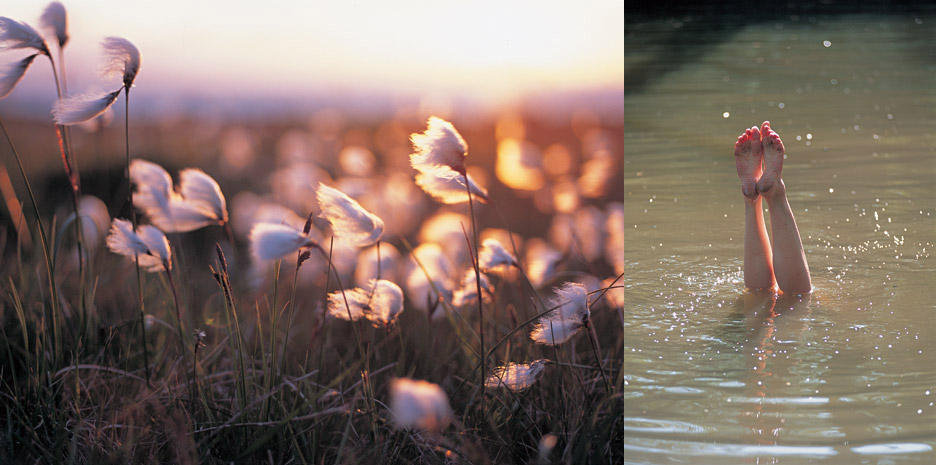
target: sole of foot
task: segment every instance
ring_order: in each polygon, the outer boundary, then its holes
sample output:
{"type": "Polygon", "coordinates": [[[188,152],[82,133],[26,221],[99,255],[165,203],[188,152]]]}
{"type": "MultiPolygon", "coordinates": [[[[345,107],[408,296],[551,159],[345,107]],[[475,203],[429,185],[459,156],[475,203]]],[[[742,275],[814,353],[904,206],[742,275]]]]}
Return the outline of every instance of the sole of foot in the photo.
{"type": "Polygon", "coordinates": [[[735,145],[735,159],[737,172],[741,182],[742,193],[749,198],[757,198],[758,192],[756,185],[763,172],[762,163],[763,157],[763,150],[762,135],[759,127],[755,126],[746,130],[739,136],[735,145]]]}
{"type": "Polygon", "coordinates": [[[767,132],[763,134],[762,141],[762,149],[764,161],[764,172],[756,184],[756,190],[762,194],[770,192],[781,180],[785,149],[779,135],[767,126],[767,132]]]}

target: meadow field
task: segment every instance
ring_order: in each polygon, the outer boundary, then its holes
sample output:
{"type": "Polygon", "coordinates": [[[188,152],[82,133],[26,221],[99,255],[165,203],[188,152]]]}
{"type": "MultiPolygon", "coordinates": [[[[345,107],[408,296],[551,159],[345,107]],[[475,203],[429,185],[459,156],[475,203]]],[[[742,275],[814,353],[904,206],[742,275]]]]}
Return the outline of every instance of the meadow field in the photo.
{"type": "MultiPolygon", "coordinates": [[[[0,100],[3,214],[0,223],[0,407],[0,463],[447,463],[623,463],[623,312],[624,234],[622,132],[618,122],[586,104],[542,107],[530,102],[495,111],[460,113],[456,105],[443,114],[417,104],[401,104],[389,114],[367,114],[326,106],[277,115],[136,112],[134,78],[147,72],[133,43],[109,37],[102,48],[112,93],[89,96],[61,92],[48,117],[24,113],[0,100]]],[[[45,43],[18,19],[0,18],[0,48],[11,65],[0,82],[6,98],[18,85],[61,65],[59,50],[67,50],[54,1],[41,17],[45,43]]],[[[96,67],[76,60],[69,67],[96,67]]]]}

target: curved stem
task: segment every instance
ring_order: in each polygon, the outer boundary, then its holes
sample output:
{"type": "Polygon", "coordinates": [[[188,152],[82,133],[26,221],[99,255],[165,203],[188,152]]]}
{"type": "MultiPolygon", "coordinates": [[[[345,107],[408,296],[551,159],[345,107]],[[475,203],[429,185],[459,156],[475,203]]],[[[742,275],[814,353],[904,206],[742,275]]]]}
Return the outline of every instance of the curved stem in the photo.
{"type": "Polygon", "coordinates": [[[481,393],[481,399],[480,404],[483,411],[486,380],[486,357],[484,345],[484,321],[482,292],[480,280],[480,272],[478,258],[478,238],[469,180],[467,174],[467,170],[462,173],[465,180],[466,191],[467,191],[472,232],[474,243],[474,253],[469,246],[469,255],[471,256],[473,267],[475,272],[479,313],[479,330],[481,365],[480,379],[481,393]]]}
{"type": "MultiPolygon", "coordinates": [[[[131,219],[134,230],[138,227],[133,200],[133,188],[130,176],[130,165],[129,128],[129,88],[125,88],[125,139],[126,169],[125,173],[128,185],[128,200],[131,219]]],[[[143,295],[142,274],[137,256],[135,263],[139,300],[138,304],[140,316],[140,328],[143,346],[144,358],[144,365],[146,374],[146,378],[148,385],[150,378],[150,371],[145,326],[145,307],[143,295]]]]}
{"type": "MultiPolygon", "coordinates": [[[[78,254],[79,276],[79,308],[82,314],[85,313],[84,290],[85,275],[84,264],[85,260],[83,248],[83,241],[80,214],[80,178],[69,149],[69,134],[67,128],[62,125],[55,125],[58,138],[60,150],[65,170],[71,186],[73,208],[80,227],[75,229],[76,246],[78,254]]],[[[62,99],[64,95],[62,86],[60,82],[57,69],[52,54],[46,50],[45,54],[50,61],[57,93],[58,99],[62,99]]]]}
{"type": "Polygon", "coordinates": [[[281,375],[284,372],[286,355],[288,350],[288,343],[293,313],[295,306],[295,300],[298,276],[299,271],[301,264],[301,257],[302,253],[300,250],[297,254],[297,259],[292,288],[292,293],[289,302],[289,309],[287,315],[287,325],[283,343],[283,357],[282,357],[279,370],[281,375]]]}
{"type": "Polygon", "coordinates": [[[52,316],[53,326],[54,355],[56,359],[56,367],[58,364],[58,360],[61,355],[61,338],[59,326],[58,296],[57,287],[54,277],[55,273],[54,266],[47,238],[34,193],[22,163],[15,146],[6,128],[0,118],[0,127],[11,148],[27,189],[28,195],[31,202],[38,226],[41,243],[46,260],[47,272],[51,295],[52,316]]]}
{"type": "Polygon", "coordinates": [[[177,320],[177,327],[180,339],[180,342],[182,350],[182,356],[184,357],[186,350],[184,340],[184,333],[182,327],[181,311],[180,308],[178,295],[174,283],[171,272],[167,267],[165,270],[167,275],[173,297],[173,298],[177,320]]]}

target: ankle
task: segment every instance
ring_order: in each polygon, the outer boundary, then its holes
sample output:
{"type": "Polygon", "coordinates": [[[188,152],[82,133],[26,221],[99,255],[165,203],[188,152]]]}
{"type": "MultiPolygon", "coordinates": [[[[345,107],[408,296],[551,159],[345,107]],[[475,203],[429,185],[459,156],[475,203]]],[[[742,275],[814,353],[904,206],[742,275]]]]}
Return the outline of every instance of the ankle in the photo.
{"type": "Polygon", "coordinates": [[[777,179],[768,185],[759,183],[757,187],[758,193],[766,199],[771,200],[776,198],[785,196],[785,185],[782,179],[777,179]]]}

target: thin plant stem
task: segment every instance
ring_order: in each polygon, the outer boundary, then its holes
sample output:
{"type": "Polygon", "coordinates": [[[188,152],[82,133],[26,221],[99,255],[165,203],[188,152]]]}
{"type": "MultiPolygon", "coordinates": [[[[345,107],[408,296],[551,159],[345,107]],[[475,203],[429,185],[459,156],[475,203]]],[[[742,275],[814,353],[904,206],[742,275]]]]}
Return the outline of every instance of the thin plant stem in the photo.
{"type": "Polygon", "coordinates": [[[475,272],[478,302],[479,312],[479,329],[480,349],[479,353],[481,357],[480,364],[481,364],[480,379],[481,394],[480,403],[482,411],[484,410],[486,371],[484,340],[484,322],[482,294],[480,279],[480,273],[477,250],[478,246],[478,238],[472,199],[467,171],[463,171],[462,174],[465,180],[466,191],[468,196],[468,200],[473,239],[474,241],[474,253],[469,246],[469,253],[472,257],[473,268],[475,272]]]}
{"type": "Polygon", "coordinates": [[[247,408],[246,370],[244,363],[244,341],[238,319],[236,309],[233,293],[227,268],[227,264],[221,248],[220,244],[216,243],[216,252],[218,256],[219,269],[218,276],[220,277],[219,282],[224,294],[225,307],[229,337],[234,340],[231,348],[237,352],[236,360],[240,371],[237,384],[242,410],[247,408]],[[233,319],[234,332],[232,335],[230,330],[233,319]]]}
{"type": "MultiPolygon", "coordinates": [[[[133,200],[133,188],[130,176],[130,164],[131,160],[130,153],[129,130],[129,87],[124,87],[125,103],[125,143],[126,169],[125,173],[128,187],[128,201],[132,225],[135,231],[138,225],[133,200]]],[[[139,298],[138,306],[140,315],[140,329],[144,355],[144,365],[147,383],[149,386],[150,378],[150,368],[145,326],[145,306],[143,294],[142,273],[139,264],[139,258],[136,256],[135,265],[137,280],[137,286],[139,298]]]]}
{"type": "MultiPolygon", "coordinates": [[[[281,260],[276,260],[274,267],[273,292],[273,300],[270,308],[271,316],[271,327],[270,331],[271,335],[270,347],[271,353],[271,360],[269,370],[269,376],[266,378],[264,390],[268,393],[272,386],[275,378],[276,380],[277,354],[276,342],[277,322],[277,310],[276,303],[278,296],[278,290],[281,260]]],[[[267,397],[261,409],[261,417],[266,421],[272,399],[267,397]]]]}
{"type": "Polygon", "coordinates": [[[318,371],[317,384],[321,385],[321,377],[324,370],[324,352],[327,334],[326,331],[326,324],[328,312],[327,307],[327,301],[328,289],[330,282],[330,278],[331,274],[329,270],[331,269],[332,258],[334,239],[334,235],[330,239],[329,251],[327,256],[328,262],[326,270],[326,282],[323,294],[324,294],[325,301],[323,308],[320,333],[321,333],[320,353],[318,371]]]}
{"type": "Polygon", "coordinates": [[[54,263],[52,259],[48,241],[42,221],[37,202],[29,180],[15,146],[1,118],[0,120],[0,126],[10,146],[27,189],[28,194],[36,217],[41,243],[45,257],[48,279],[50,287],[53,329],[54,356],[56,360],[56,367],[61,353],[61,338],[58,321],[59,320],[58,297],[57,287],[54,276],[55,272],[54,263]]]}
{"type": "Polygon", "coordinates": [[[197,430],[197,423],[195,411],[196,401],[195,401],[198,395],[197,370],[197,354],[200,342],[200,339],[196,329],[195,339],[193,349],[193,363],[192,370],[191,395],[191,414],[193,427],[193,431],[197,430]]]}
{"type": "Polygon", "coordinates": [[[185,340],[182,325],[181,313],[178,296],[172,275],[170,270],[166,268],[166,273],[173,297],[174,306],[177,319],[177,326],[183,358],[186,351],[184,340],[185,340]]]}
{"type": "Polygon", "coordinates": [[[281,362],[279,371],[281,376],[285,369],[285,364],[286,354],[288,350],[289,336],[295,304],[296,292],[299,271],[302,261],[301,257],[302,255],[302,250],[297,253],[296,269],[295,267],[294,278],[292,285],[292,290],[291,297],[288,304],[289,308],[287,314],[287,325],[283,343],[283,356],[281,362]]]}
{"type": "Polygon", "coordinates": [[[613,393],[611,385],[605,374],[602,363],[596,343],[596,338],[593,333],[593,329],[589,318],[589,320],[586,325],[586,329],[593,353],[596,359],[597,364],[602,378],[609,395],[613,393]]]}
{"type": "MultiPolygon", "coordinates": [[[[63,125],[55,125],[60,150],[66,174],[69,179],[71,188],[73,209],[79,226],[75,231],[76,245],[78,254],[79,276],[79,308],[81,313],[85,314],[85,305],[84,286],[85,278],[83,242],[80,213],[80,199],[81,195],[80,184],[80,178],[75,161],[73,159],[73,154],[70,149],[69,132],[67,127],[63,125]]],[[[52,70],[58,98],[61,100],[64,96],[63,87],[60,82],[57,69],[51,53],[47,52],[45,54],[49,59],[52,70]]]]}

